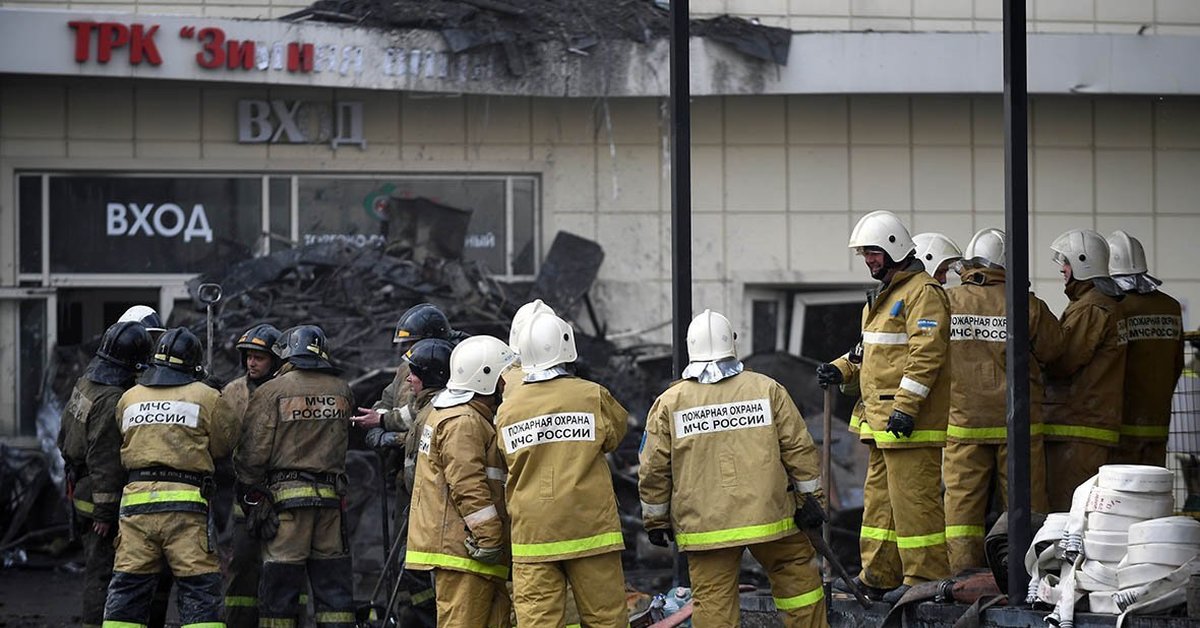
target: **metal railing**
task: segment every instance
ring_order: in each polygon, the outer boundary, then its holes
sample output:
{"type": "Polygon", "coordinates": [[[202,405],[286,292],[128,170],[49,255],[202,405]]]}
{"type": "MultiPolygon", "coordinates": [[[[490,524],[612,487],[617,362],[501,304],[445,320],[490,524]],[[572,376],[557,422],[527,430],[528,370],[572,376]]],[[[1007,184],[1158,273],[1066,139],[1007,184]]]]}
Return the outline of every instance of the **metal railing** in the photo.
{"type": "Polygon", "coordinates": [[[1177,384],[1172,403],[1172,413],[1167,451],[1167,466],[1174,474],[1174,492],[1176,511],[1191,514],[1200,514],[1200,349],[1196,348],[1200,340],[1200,331],[1185,332],[1185,365],[1183,374],[1177,384]]]}

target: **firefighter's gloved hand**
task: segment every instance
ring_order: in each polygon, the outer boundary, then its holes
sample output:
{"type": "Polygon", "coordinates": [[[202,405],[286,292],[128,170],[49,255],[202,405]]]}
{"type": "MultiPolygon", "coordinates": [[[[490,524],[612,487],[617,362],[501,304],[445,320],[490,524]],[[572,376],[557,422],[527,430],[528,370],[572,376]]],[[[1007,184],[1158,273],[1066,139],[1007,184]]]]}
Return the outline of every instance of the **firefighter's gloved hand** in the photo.
{"type": "Polygon", "coordinates": [[[832,385],[837,385],[843,383],[844,379],[843,375],[837,367],[829,363],[822,363],[817,368],[817,381],[821,388],[825,389],[832,385]]]}
{"type": "Polygon", "coordinates": [[[660,547],[668,547],[670,543],[674,541],[674,535],[672,530],[668,528],[651,529],[647,531],[649,542],[653,545],[660,547]]]}
{"type": "Polygon", "coordinates": [[[802,505],[795,512],[793,518],[797,526],[802,529],[820,528],[828,519],[827,515],[821,505],[820,500],[814,493],[804,493],[802,505]]]}
{"type": "Polygon", "coordinates": [[[899,410],[893,410],[887,423],[885,430],[897,437],[903,437],[907,438],[911,436],[915,428],[915,418],[912,416],[899,410]]]}
{"type": "Polygon", "coordinates": [[[246,515],[245,523],[248,535],[252,538],[265,541],[273,539],[278,531],[279,521],[270,493],[258,487],[243,487],[239,490],[246,515]]]}
{"type": "Polygon", "coordinates": [[[501,561],[503,557],[503,551],[502,547],[488,548],[478,546],[478,541],[470,536],[464,541],[464,545],[470,557],[475,560],[487,564],[495,564],[501,561]]]}

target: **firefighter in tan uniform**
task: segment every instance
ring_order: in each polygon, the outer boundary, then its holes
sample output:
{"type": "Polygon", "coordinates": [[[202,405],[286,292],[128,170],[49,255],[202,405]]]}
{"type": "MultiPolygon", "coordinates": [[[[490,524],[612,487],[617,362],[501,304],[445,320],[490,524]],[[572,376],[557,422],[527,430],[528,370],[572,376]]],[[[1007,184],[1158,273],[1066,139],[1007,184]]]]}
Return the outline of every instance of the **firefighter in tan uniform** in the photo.
{"type": "Polygon", "coordinates": [[[963,257],[962,251],[954,241],[942,233],[929,232],[913,235],[916,257],[924,265],[926,272],[941,285],[946,285],[951,267],[963,257]]]}
{"type": "Polygon", "coordinates": [[[355,626],[351,561],[346,543],[341,506],[346,487],[345,468],[349,423],[354,405],[349,386],[333,374],[324,333],[318,326],[303,325],[284,332],[275,346],[284,363],[274,379],[260,386],[251,397],[235,461],[243,503],[252,535],[261,540],[263,562],[258,592],[259,624],[282,628],[297,625],[298,601],[307,577],[314,604],[317,627],[348,628],[355,626]]]}
{"type": "MultiPolygon", "coordinates": [[[[365,439],[369,446],[376,448],[402,448],[403,466],[395,480],[397,495],[397,534],[406,537],[405,524],[414,484],[420,434],[433,411],[432,399],[445,388],[449,375],[449,360],[454,346],[450,341],[438,338],[426,338],[413,344],[401,358],[408,368],[407,382],[413,394],[408,406],[408,413],[412,418],[408,431],[389,431],[380,425],[369,429],[365,439]]],[[[426,572],[408,570],[401,575],[405,597],[399,598],[398,604],[411,607],[414,621],[427,626],[436,625],[436,608],[433,586],[426,572]]],[[[399,552],[399,562],[404,562],[404,549],[399,552]]]]}
{"type": "Polygon", "coordinates": [[[1051,512],[1069,511],[1075,488],[1098,472],[1099,467],[1108,463],[1112,451],[1119,443],[1125,379],[1126,346],[1120,290],[1108,275],[1108,247],[1103,237],[1093,230],[1075,229],[1062,234],[1051,245],[1054,261],[1061,266],[1069,303],[1060,317],[1065,346],[1059,358],[1046,365],[1047,383],[1045,397],[1044,426],[1048,501],[1051,512]]]}
{"type": "Polygon", "coordinates": [[[1124,403],[1121,429],[1121,446],[1112,452],[1110,463],[1117,463],[1165,466],[1174,390],[1184,368],[1184,349],[1181,304],[1159,289],[1161,282],[1148,274],[1145,251],[1140,241],[1122,231],[1116,231],[1107,240],[1110,250],[1109,269],[1113,279],[1126,294],[1121,304],[1124,315],[1127,344],[1124,403]]]}
{"type": "Polygon", "coordinates": [[[208,512],[215,458],[229,455],[238,436],[239,421],[217,391],[202,383],[201,343],[189,330],[177,327],[161,335],[150,366],[138,384],[123,394],[116,406],[114,419],[122,431],[121,461],[129,476],[121,497],[119,529],[113,576],[109,586],[104,625],[114,627],[145,626],[163,558],[176,580],[181,625],[219,625],[222,620],[222,584],[218,561],[211,539],[208,512]]]}
{"type": "Polygon", "coordinates": [[[505,584],[510,573],[508,517],[504,501],[505,464],[497,445],[493,419],[502,397],[503,384],[500,376],[516,357],[505,343],[491,336],[473,336],[462,341],[451,354],[448,387],[433,399],[434,412],[429,416],[420,437],[409,525],[406,559],[406,569],[433,572],[439,628],[507,627],[510,623],[511,604],[505,584]]]}
{"type": "MultiPolygon", "coordinates": [[[[1007,428],[1005,234],[1000,229],[985,229],[976,233],[967,247],[961,273],[962,285],[947,290],[951,312],[951,377],[950,410],[943,470],[945,486],[946,533],[951,571],[956,574],[967,568],[987,567],[984,551],[985,522],[989,503],[989,486],[995,481],[1003,503],[1007,503],[1007,428]]],[[[1045,463],[1042,435],[1041,408],[1042,399],[1041,366],[1059,357],[1063,346],[1062,328],[1045,303],[1031,292],[1029,296],[1030,378],[1030,420],[1031,430],[1030,463],[1031,506],[1034,511],[1046,514],[1045,463]]]]}
{"type": "Polygon", "coordinates": [[[661,394],[650,409],[640,455],[639,488],[644,524],[652,544],[665,546],[672,537],[680,550],[686,552],[693,589],[697,627],[739,626],[738,573],[742,555],[746,549],[761,563],[770,580],[774,602],[786,627],[827,626],[823,587],[810,542],[799,528],[819,528],[826,519],[821,502],[818,454],[802,417],[788,393],[779,383],[763,375],[745,371],[736,356],[734,331],[726,317],[706,309],[690,323],[687,334],[689,362],[680,380],[661,394]]]}
{"type": "Polygon", "coordinates": [[[81,625],[99,628],[103,620],[105,600],[114,562],[113,537],[116,531],[119,499],[125,482],[125,471],[119,458],[122,439],[119,426],[114,420],[116,405],[121,395],[133,385],[137,374],[149,360],[151,342],[149,334],[140,323],[118,322],[106,330],[95,356],[77,382],[63,413],[58,445],[64,459],[75,517],[73,523],[84,547],[85,567],[82,594],[81,625]]]}
{"type": "MultiPolygon", "coordinates": [[[[250,536],[245,525],[245,515],[240,505],[236,504],[236,479],[231,458],[217,462],[217,481],[218,495],[224,495],[227,483],[230,503],[222,505],[230,511],[225,515],[218,514],[217,521],[225,521],[229,524],[227,534],[220,536],[228,545],[229,559],[225,589],[226,625],[232,628],[252,628],[258,626],[257,595],[262,564],[261,545],[258,540],[250,536]],[[228,479],[223,482],[224,471],[227,466],[228,479]]],[[[270,324],[260,324],[249,329],[239,338],[235,346],[241,354],[241,362],[247,373],[224,385],[222,395],[245,426],[245,413],[251,394],[261,385],[270,380],[280,366],[279,359],[271,350],[281,334],[279,330],[270,324]]]]}
{"type": "Polygon", "coordinates": [[[857,369],[846,356],[818,367],[818,381],[823,387],[856,379],[862,395],[865,413],[858,436],[871,447],[864,491],[864,512],[860,540],[863,570],[857,579],[871,596],[895,603],[912,585],[949,577],[941,483],[941,465],[949,408],[949,304],[944,291],[915,258],[913,241],[899,219],[888,211],[877,211],[862,217],[850,236],[849,246],[863,255],[868,269],[880,285],[868,293],[862,320],[864,354],[857,369]]]}
{"type": "Polygon", "coordinates": [[[512,525],[513,597],[518,626],[564,626],[569,582],[582,625],[621,628],[629,623],[620,553],[624,546],[611,473],[604,454],[614,451],[626,433],[628,413],[603,386],[573,376],[567,366],[578,358],[571,325],[551,313],[540,313],[523,323],[517,342],[525,381],[507,392],[496,416],[497,437],[509,470],[505,494],[512,525]]]}

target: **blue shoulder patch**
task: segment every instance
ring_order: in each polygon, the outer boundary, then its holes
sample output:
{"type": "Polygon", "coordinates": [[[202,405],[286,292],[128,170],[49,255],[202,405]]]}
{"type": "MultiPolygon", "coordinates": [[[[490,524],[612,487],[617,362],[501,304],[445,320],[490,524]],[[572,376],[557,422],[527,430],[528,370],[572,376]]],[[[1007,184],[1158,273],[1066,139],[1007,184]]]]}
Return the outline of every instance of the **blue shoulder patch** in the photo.
{"type": "Polygon", "coordinates": [[[918,319],[917,324],[918,328],[923,329],[930,329],[938,327],[938,322],[933,320],[927,319],[918,319]]]}
{"type": "Polygon", "coordinates": [[[899,316],[903,312],[904,306],[904,300],[897,300],[893,305],[889,314],[894,317],[899,316]]]}
{"type": "Polygon", "coordinates": [[[643,431],[641,440],[639,446],[638,453],[641,454],[643,450],[647,440],[647,432],[643,431]]]}

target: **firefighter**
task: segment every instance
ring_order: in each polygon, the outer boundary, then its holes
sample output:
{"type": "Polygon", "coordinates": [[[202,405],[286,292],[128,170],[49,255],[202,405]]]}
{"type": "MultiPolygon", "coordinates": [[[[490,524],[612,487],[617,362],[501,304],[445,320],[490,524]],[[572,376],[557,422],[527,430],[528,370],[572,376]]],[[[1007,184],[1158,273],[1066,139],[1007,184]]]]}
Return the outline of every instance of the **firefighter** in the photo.
{"type": "Polygon", "coordinates": [[[1123,231],[1115,231],[1107,240],[1110,250],[1109,269],[1114,280],[1126,295],[1121,302],[1127,339],[1125,379],[1125,390],[1135,392],[1124,396],[1123,415],[1121,428],[1121,447],[1114,450],[1110,462],[1166,466],[1166,449],[1171,419],[1172,399],[1175,387],[1184,369],[1184,351],[1181,304],[1159,289],[1161,282],[1148,274],[1145,251],[1140,241],[1123,231]]]}
{"type": "Polygon", "coordinates": [[[502,340],[489,336],[474,336],[459,343],[451,354],[448,386],[431,401],[435,409],[420,432],[407,542],[406,569],[433,572],[439,628],[508,627],[511,605],[505,584],[510,572],[508,518],[504,501],[504,460],[497,446],[493,418],[502,399],[503,381],[500,376],[516,357],[502,340]]]}
{"type": "MultiPolygon", "coordinates": [[[[251,537],[245,527],[245,514],[240,506],[234,503],[236,493],[235,476],[230,459],[223,459],[217,462],[217,489],[222,498],[217,503],[232,512],[218,513],[217,521],[228,524],[226,533],[219,536],[228,548],[229,558],[225,588],[226,624],[232,628],[244,627],[251,628],[258,625],[257,596],[261,566],[261,546],[257,539],[251,537]]],[[[279,357],[271,350],[280,336],[280,330],[269,324],[259,324],[246,331],[238,340],[235,346],[241,355],[241,362],[247,373],[229,382],[222,390],[222,395],[245,426],[245,413],[251,394],[261,385],[271,379],[280,365],[279,357]]]]}
{"type": "Polygon", "coordinates": [[[520,349],[518,342],[518,338],[523,330],[536,315],[541,314],[556,315],[555,311],[540,299],[536,299],[521,306],[515,313],[510,327],[509,346],[516,356],[513,366],[504,374],[506,389],[510,394],[524,382],[524,372],[521,368],[520,349]]]}
{"type": "Polygon", "coordinates": [[[1092,230],[1076,229],[1060,235],[1051,245],[1054,262],[1060,265],[1069,302],[1060,318],[1065,346],[1059,358],[1046,365],[1047,381],[1044,418],[1047,488],[1050,511],[1057,512],[1069,510],[1075,488],[1098,472],[1100,466],[1108,463],[1111,451],[1119,443],[1125,374],[1126,342],[1122,332],[1121,291],[1108,274],[1109,247],[1101,235],[1092,230]]]}
{"type": "MultiPolygon", "coordinates": [[[[433,410],[432,399],[445,388],[449,375],[449,363],[453,345],[450,341],[438,338],[428,338],[415,342],[402,358],[409,371],[407,382],[413,393],[408,410],[413,419],[407,432],[387,431],[380,425],[369,430],[365,439],[368,445],[375,448],[403,448],[403,467],[396,479],[397,534],[405,535],[403,527],[407,520],[406,511],[410,504],[414,482],[419,435],[433,410]]],[[[414,619],[423,625],[436,625],[436,608],[432,583],[425,572],[407,571],[403,575],[408,604],[413,608],[414,619]]],[[[399,560],[403,561],[403,551],[399,560]]]]}
{"type": "Polygon", "coordinates": [[[275,346],[284,364],[272,380],[263,384],[250,396],[245,427],[234,459],[250,532],[262,542],[262,565],[258,591],[259,625],[296,626],[298,600],[307,578],[315,608],[317,627],[352,628],[355,623],[351,561],[345,538],[342,504],[346,489],[345,462],[348,445],[349,419],[355,404],[348,385],[332,373],[325,334],[318,326],[302,325],[282,333],[275,346]]]}
{"type": "Polygon", "coordinates": [[[686,334],[689,362],[680,379],[657,398],[649,413],[640,454],[639,489],[644,524],[651,543],[665,547],[672,538],[687,555],[697,626],[739,626],[738,572],[743,553],[747,548],[768,573],[774,601],[786,627],[827,626],[824,593],[811,544],[799,528],[819,528],[826,519],[821,500],[818,455],[801,414],[785,389],[771,378],[744,370],[735,350],[735,335],[728,319],[708,309],[692,320],[686,334]]]}
{"type": "Polygon", "coordinates": [[[202,383],[205,375],[201,362],[203,351],[200,341],[186,327],[169,330],[160,337],[148,370],[143,374],[138,385],[125,392],[116,404],[115,417],[122,431],[121,462],[129,473],[120,504],[119,532],[114,567],[105,608],[105,626],[146,625],[163,558],[176,580],[181,625],[215,624],[222,621],[221,576],[209,525],[208,500],[211,496],[214,460],[229,455],[238,436],[239,420],[216,390],[202,383]]]}
{"type": "MultiPolygon", "coordinates": [[[[385,387],[379,400],[370,408],[359,407],[357,415],[353,419],[356,425],[368,430],[381,424],[387,432],[406,432],[413,419],[408,408],[413,394],[407,379],[409,372],[408,364],[402,361],[392,382],[385,387]]],[[[444,312],[432,304],[424,303],[410,307],[398,320],[392,342],[402,353],[406,353],[416,342],[426,338],[440,338],[456,343],[465,338],[466,334],[452,329],[444,312]]]]}
{"type": "Polygon", "coordinates": [[[567,587],[570,583],[582,625],[623,627],[629,623],[620,553],[624,546],[611,473],[604,454],[614,451],[626,433],[628,413],[604,387],[572,375],[567,366],[578,358],[572,329],[566,321],[544,311],[522,321],[517,340],[524,381],[507,395],[496,416],[497,437],[509,472],[505,495],[512,528],[513,596],[518,626],[565,626],[567,587]]]}
{"type": "Polygon", "coordinates": [[[944,529],[945,523],[941,486],[941,463],[949,409],[949,304],[944,290],[915,257],[914,244],[906,228],[893,213],[878,210],[863,217],[852,231],[848,246],[862,255],[871,274],[881,284],[868,292],[862,320],[864,350],[861,365],[853,366],[848,355],[818,367],[818,383],[823,387],[855,380],[861,391],[865,410],[858,437],[869,445],[869,460],[864,492],[864,517],[860,540],[863,570],[858,579],[870,596],[894,603],[913,585],[949,576],[944,529]]]}
{"type": "MultiPolygon", "coordinates": [[[[984,540],[990,485],[996,483],[1003,503],[1007,503],[1007,409],[1006,356],[1007,341],[1005,232],[995,228],[978,231],[969,243],[960,266],[962,285],[947,290],[951,310],[950,363],[950,409],[943,472],[945,486],[946,534],[951,571],[956,574],[967,568],[986,567],[984,540]]],[[[1045,303],[1031,292],[1029,296],[1030,386],[1030,419],[1031,431],[1030,464],[1031,505],[1034,511],[1046,514],[1045,469],[1040,408],[1042,401],[1041,366],[1058,358],[1063,346],[1062,328],[1045,303]]]]}
{"type": "Polygon", "coordinates": [[[136,322],[142,324],[151,335],[151,340],[156,340],[160,335],[166,331],[161,317],[156,310],[148,306],[142,305],[136,305],[127,309],[116,322],[136,322]]]}
{"type": "Polygon", "coordinates": [[[956,243],[946,235],[934,232],[913,235],[917,259],[922,262],[927,273],[944,286],[947,282],[950,269],[954,263],[962,259],[963,253],[956,243]]]}
{"type": "Polygon", "coordinates": [[[136,375],[149,361],[152,340],[143,325],[135,322],[118,322],[107,329],[102,338],[98,350],[74,388],[64,411],[57,443],[64,459],[74,514],[73,523],[84,547],[85,567],[82,595],[81,625],[99,627],[103,621],[105,599],[113,568],[114,554],[113,539],[121,490],[125,483],[125,471],[120,462],[121,432],[114,418],[117,401],[124,392],[133,386],[136,375]]]}

